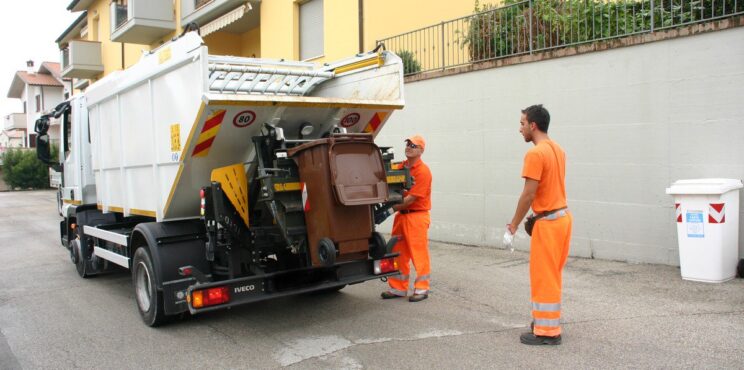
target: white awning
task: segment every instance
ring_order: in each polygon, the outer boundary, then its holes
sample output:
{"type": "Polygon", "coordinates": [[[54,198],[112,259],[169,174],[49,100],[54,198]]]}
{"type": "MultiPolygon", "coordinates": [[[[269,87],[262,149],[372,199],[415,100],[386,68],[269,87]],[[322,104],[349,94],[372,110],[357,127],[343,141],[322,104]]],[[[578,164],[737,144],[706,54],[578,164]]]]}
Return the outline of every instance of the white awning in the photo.
{"type": "Polygon", "coordinates": [[[249,2],[229,12],[209,23],[200,28],[200,33],[202,37],[219,30],[236,21],[245,15],[249,11],[253,9],[249,2]]]}

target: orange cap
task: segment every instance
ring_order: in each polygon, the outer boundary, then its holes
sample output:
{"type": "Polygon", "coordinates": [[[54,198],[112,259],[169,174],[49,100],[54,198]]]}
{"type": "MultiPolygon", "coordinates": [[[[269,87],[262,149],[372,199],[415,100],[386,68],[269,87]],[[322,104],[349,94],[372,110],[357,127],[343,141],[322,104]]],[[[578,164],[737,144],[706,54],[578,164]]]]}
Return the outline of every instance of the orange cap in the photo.
{"type": "Polygon", "coordinates": [[[408,141],[422,148],[423,149],[425,149],[426,143],[423,137],[419,135],[415,135],[406,139],[405,141],[408,141]]]}

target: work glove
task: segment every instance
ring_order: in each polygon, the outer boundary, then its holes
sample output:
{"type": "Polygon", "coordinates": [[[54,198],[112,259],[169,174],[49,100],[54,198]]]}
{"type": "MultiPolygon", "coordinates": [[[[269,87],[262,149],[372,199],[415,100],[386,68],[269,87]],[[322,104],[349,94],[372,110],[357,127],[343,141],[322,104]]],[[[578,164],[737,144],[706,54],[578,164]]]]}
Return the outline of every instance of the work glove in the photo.
{"type": "Polygon", "coordinates": [[[505,249],[509,249],[511,253],[512,252],[514,251],[514,247],[513,242],[514,238],[514,234],[511,233],[509,229],[509,225],[508,224],[505,233],[503,237],[503,245],[505,249]]]}
{"type": "Polygon", "coordinates": [[[392,208],[392,204],[376,204],[374,211],[374,218],[375,224],[380,224],[395,213],[394,209],[392,208]]]}

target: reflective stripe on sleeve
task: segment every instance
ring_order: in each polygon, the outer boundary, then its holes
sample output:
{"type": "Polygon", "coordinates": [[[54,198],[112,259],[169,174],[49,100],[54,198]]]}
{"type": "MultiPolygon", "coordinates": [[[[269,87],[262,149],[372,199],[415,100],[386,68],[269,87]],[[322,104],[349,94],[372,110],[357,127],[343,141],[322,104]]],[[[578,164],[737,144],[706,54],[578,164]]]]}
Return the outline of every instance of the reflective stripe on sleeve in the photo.
{"type": "Polygon", "coordinates": [[[561,304],[559,303],[540,303],[532,302],[532,309],[536,311],[542,311],[547,312],[560,311],[561,309],[561,304]]]}

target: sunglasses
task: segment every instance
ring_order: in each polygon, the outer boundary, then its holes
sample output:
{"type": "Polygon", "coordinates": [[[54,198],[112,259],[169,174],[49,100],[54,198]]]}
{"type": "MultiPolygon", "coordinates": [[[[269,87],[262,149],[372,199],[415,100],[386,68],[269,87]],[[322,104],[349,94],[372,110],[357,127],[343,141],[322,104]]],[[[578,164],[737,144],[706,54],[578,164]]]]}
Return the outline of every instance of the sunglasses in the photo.
{"type": "Polygon", "coordinates": [[[419,147],[415,144],[409,142],[407,145],[408,149],[409,148],[415,149],[419,147]]]}

